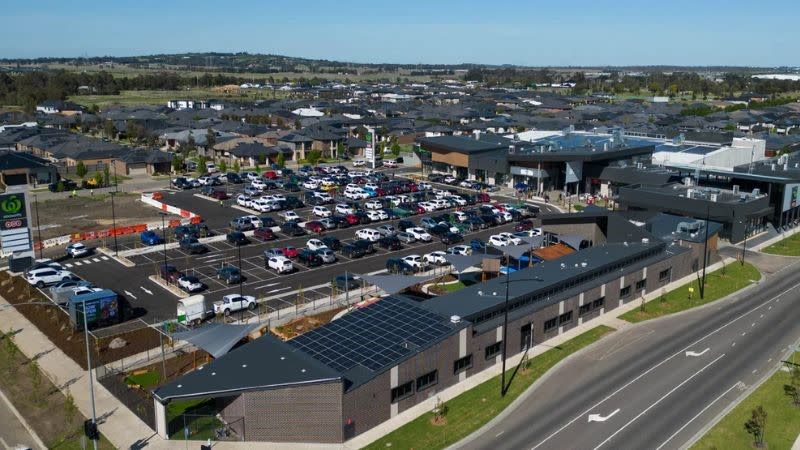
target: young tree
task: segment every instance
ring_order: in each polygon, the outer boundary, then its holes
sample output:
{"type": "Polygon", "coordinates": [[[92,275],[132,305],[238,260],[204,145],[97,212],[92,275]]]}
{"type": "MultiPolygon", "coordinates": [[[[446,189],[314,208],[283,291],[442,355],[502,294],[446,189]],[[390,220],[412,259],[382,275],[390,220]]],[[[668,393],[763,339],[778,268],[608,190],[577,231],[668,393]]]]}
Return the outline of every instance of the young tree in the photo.
{"type": "Polygon", "coordinates": [[[206,157],[201,155],[197,158],[198,172],[201,173],[205,173],[206,171],[206,165],[207,159],[206,157]]]}
{"type": "Polygon", "coordinates": [[[280,167],[282,168],[285,167],[285,157],[283,153],[284,152],[279,152],[276,158],[276,164],[280,167]]]}
{"type": "Polygon", "coordinates": [[[236,159],[233,164],[233,171],[237,173],[241,172],[240,171],[240,164],[238,159],[236,159]]]}
{"type": "Polygon", "coordinates": [[[317,165],[319,162],[321,158],[321,152],[317,150],[311,150],[313,151],[309,151],[306,155],[306,160],[309,164],[313,165],[317,165]]]}
{"type": "Polygon", "coordinates": [[[106,120],[103,127],[104,135],[108,138],[115,138],[116,134],[116,128],[113,122],[109,120],[106,120]]]}
{"type": "Polygon", "coordinates": [[[109,165],[105,165],[103,171],[103,175],[104,183],[102,183],[106,186],[110,186],[111,185],[110,174],[110,170],[109,165]]]}
{"type": "Polygon", "coordinates": [[[78,161],[77,165],[76,166],[76,174],[82,181],[86,175],[88,171],[83,161],[78,161]]]}
{"type": "Polygon", "coordinates": [[[299,130],[303,127],[302,126],[300,119],[295,119],[294,126],[295,130],[299,130]]]}
{"type": "Polygon", "coordinates": [[[278,117],[276,121],[276,126],[281,129],[285,127],[285,123],[283,119],[284,118],[278,117]]]}
{"type": "Polygon", "coordinates": [[[73,397],[68,390],[65,395],[64,406],[64,416],[66,420],[67,424],[71,424],[76,415],[77,411],[77,407],[73,397]]]}
{"type": "Polygon", "coordinates": [[[181,157],[176,154],[174,154],[172,160],[172,165],[173,171],[177,173],[182,171],[183,167],[183,160],[181,157]]]}
{"type": "Polygon", "coordinates": [[[221,160],[218,166],[219,170],[223,173],[227,172],[227,164],[225,160],[221,160]]]}
{"type": "Polygon", "coordinates": [[[396,142],[392,144],[391,149],[392,154],[396,157],[397,157],[400,155],[401,149],[400,145],[396,142]]]}
{"type": "Polygon", "coordinates": [[[758,448],[763,448],[764,444],[764,436],[767,418],[767,413],[761,404],[751,411],[751,418],[743,425],[746,431],[754,437],[754,445],[758,448]]]}
{"type": "Polygon", "coordinates": [[[787,395],[791,397],[794,405],[796,406],[800,405],[800,367],[792,366],[790,370],[790,380],[789,384],[784,384],[784,391],[787,395]]]}
{"type": "Polygon", "coordinates": [[[100,171],[96,171],[93,177],[96,186],[99,187],[103,186],[103,175],[100,171]]]}
{"type": "Polygon", "coordinates": [[[346,151],[344,144],[340,141],[337,145],[336,152],[336,157],[337,159],[341,158],[345,155],[346,151]]]}
{"type": "Polygon", "coordinates": [[[209,128],[207,129],[206,138],[206,148],[209,149],[213,148],[216,143],[216,136],[214,132],[209,128]]]}

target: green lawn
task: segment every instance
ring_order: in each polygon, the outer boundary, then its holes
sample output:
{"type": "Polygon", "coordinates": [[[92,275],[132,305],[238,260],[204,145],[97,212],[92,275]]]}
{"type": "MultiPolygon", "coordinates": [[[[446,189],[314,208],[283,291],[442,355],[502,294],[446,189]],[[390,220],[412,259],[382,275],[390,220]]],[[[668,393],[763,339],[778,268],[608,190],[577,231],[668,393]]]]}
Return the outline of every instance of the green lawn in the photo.
{"type": "MultiPolygon", "coordinates": [[[[504,409],[546,372],[569,355],[589,345],[615,329],[605,326],[598,326],[556,347],[552,348],[530,360],[530,368],[524,372],[520,370],[514,378],[505,397],[500,397],[500,375],[495,377],[447,402],[446,425],[432,425],[432,413],[426,413],[400,428],[367,446],[368,449],[424,449],[428,450],[444,448],[457,442],[487,423],[504,409]]],[[[507,370],[507,375],[513,374],[514,368],[507,370]]]]}
{"type": "Polygon", "coordinates": [[[157,386],[160,381],[160,374],[156,372],[146,372],[146,373],[135,375],[131,375],[127,376],[125,380],[128,385],[139,385],[142,389],[146,389],[157,386]]]}
{"type": "Polygon", "coordinates": [[[786,238],[763,249],[762,252],[770,254],[786,256],[800,256],[800,232],[786,238]]]}
{"type": "Polygon", "coordinates": [[[176,440],[183,440],[185,437],[184,430],[184,426],[189,427],[189,439],[196,440],[204,440],[210,438],[214,438],[214,431],[223,425],[215,416],[216,412],[214,408],[213,400],[207,399],[192,399],[194,400],[172,401],[167,406],[167,413],[168,431],[171,439],[176,440]]]}
{"type": "MultiPolygon", "coordinates": [[[[765,440],[766,446],[770,449],[790,449],[795,440],[800,432],[800,408],[793,405],[791,400],[784,392],[783,386],[788,383],[790,377],[788,373],[783,371],[778,371],[738,405],[729,413],[691,448],[697,450],[751,450],[753,441],[752,436],[745,431],[744,424],[750,418],[752,410],[759,405],[763,406],[767,413],[765,440]]],[[[797,353],[794,360],[800,360],[797,353]]]]}
{"type": "Polygon", "coordinates": [[[630,311],[617,317],[630,322],[639,322],[686,310],[717,300],[743,288],[760,279],[760,274],[756,268],[749,263],[741,264],[736,262],[727,265],[724,269],[719,269],[706,275],[706,285],[705,296],[701,300],[699,292],[700,280],[694,280],[671,291],[665,293],[646,303],[644,312],[639,308],[630,311]],[[694,292],[690,300],[689,296],[689,287],[694,287],[694,292]]]}

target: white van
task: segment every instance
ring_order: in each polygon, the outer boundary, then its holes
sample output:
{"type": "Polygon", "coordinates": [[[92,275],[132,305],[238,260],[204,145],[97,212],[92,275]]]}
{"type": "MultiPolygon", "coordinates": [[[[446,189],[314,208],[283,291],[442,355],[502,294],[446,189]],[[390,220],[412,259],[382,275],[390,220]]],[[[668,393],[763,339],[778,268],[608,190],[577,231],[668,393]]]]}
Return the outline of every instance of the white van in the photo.
{"type": "Polygon", "coordinates": [[[198,324],[207,318],[214,315],[213,307],[213,303],[203,295],[193,295],[180,300],[177,304],[177,321],[184,324],[198,324]]]}
{"type": "Polygon", "coordinates": [[[209,173],[214,173],[218,172],[218,168],[216,166],[214,162],[206,162],[206,171],[209,173]]]}

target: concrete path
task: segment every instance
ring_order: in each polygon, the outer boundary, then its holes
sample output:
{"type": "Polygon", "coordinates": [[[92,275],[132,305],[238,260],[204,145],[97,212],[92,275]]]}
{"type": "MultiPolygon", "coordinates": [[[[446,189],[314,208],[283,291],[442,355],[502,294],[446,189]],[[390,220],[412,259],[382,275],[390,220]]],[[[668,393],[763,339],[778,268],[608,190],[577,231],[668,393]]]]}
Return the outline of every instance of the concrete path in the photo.
{"type": "Polygon", "coordinates": [[[41,441],[34,431],[16,409],[10,402],[6,395],[0,392],[0,399],[5,407],[0,407],[0,439],[0,445],[7,449],[17,447],[46,449],[46,446],[41,441]]]}

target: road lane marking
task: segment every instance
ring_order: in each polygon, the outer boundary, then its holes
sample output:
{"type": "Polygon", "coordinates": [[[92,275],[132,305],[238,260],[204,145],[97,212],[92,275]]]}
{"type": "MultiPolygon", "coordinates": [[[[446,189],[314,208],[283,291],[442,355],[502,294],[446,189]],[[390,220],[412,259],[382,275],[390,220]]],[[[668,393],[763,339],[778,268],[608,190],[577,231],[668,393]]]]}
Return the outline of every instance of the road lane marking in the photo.
{"type": "Polygon", "coordinates": [[[588,421],[589,423],[594,422],[604,422],[606,421],[615,415],[620,411],[620,408],[618,408],[606,416],[603,416],[599,414],[589,414],[588,417],[588,421]]]}
{"type": "Polygon", "coordinates": [[[655,450],[659,450],[663,447],[691,423],[695,420],[707,410],[715,403],[727,394],[732,390],[738,387],[741,382],[741,380],[729,388],[724,392],[717,397],[676,431],[665,440],[662,444],[658,446],[655,450]]]}
{"type": "Polygon", "coordinates": [[[501,431],[495,435],[495,438],[497,438],[501,436],[504,432],[505,431],[501,431]]]}
{"type": "MultiPolygon", "coordinates": [[[[537,449],[556,435],[590,412],[629,386],[672,359],[711,336],[755,311],[760,309],[772,301],[793,290],[800,286],[799,282],[768,300],[756,306],[734,318],[687,346],[683,349],[666,358],[631,380],[607,396],[585,411],[578,415],[549,435],[530,449],[533,450],[537,449]]],[[[736,346],[734,342],[731,346],[736,346]]]]}
{"type": "Polygon", "coordinates": [[[750,373],[754,374],[758,372],[757,371],[759,370],[755,369],[750,373]]]}
{"type": "Polygon", "coordinates": [[[137,299],[137,297],[129,291],[125,290],[124,292],[126,295],[127,296],[133,298],[133,299],[137,299]]]}
{"type": "Polygon", "coordinates": [[[684,385],[725,356],[725,354],[722,354],[687,378],[661,397],[624,425],[616,431],[594,448],[596,450],[604,445],[622,431],[665,399],[684,385]]]}
{"type": "Polygon", "coordinates": [[[69,268],[73,267],[73,264],[69,263],[68,263],[64,265],[66,266],[65,267],[69,268]]]}
{"type": "Polygon", "coordinates": [[[754,327],[756,323],[755,322],[751,324],[751,327],[754,327]]]}
{"type": "Polygon", "coordinates": [[[689,357],[690,356],[694,357],[701,356],[710,350],[710,348],[705,348],[705,349],[699,352],[691,351],[687,351],[685,352],[685,356],[689,357]]]}
{"type": "Polygon", "coordinates": [[[762,314],[761,313],[760,318],[763,318],[765,316],[762,314]]]}
{"type": "Polygon", "coordinates": [[[285,288],[280,288],[271,290],[266,292],[268,294],[283,291],[288,290],[293,288],[291,287],[283,287],[285,288]]]}
{"type": "Polygon", "coordinates": [[[98,258],[92,258],[92,261],[95,262],[100,262],[100,259],[98,258]]]}
{"type": "Polygon", "coordinates": [[[732,346],[732,347],[736,345],[736,344],[734,341],[731,346],[732,346]]]}
{"type": "Polygon", "coordinates": [[[271,287],[280,284],[280,283],[275,282],[277,283],[271,283],[261,286],[255,287],[252,289],[262,289],[267,287],[271,287]]]}
{"type": "Polygon", "coordinates": [[[101,256],[100,258],[105,261],[109,259],[109,257],[107,256],[101,256]]]}
{"type": "Polygon", "coordinates": [[[153,295],[152,291],[142,286],[139,287],[145,292],[150,295],[153,295]]]}
{"type": "Polygon", "coordinates": [[[79,266],[84,265],[81,262],[77,261],[76,260],[74,264],[77,266],[79,266]]]}

